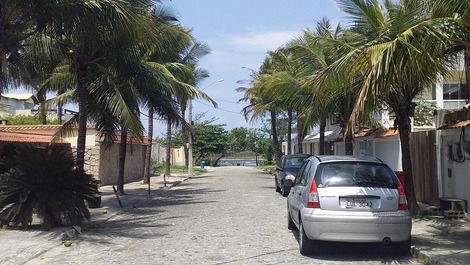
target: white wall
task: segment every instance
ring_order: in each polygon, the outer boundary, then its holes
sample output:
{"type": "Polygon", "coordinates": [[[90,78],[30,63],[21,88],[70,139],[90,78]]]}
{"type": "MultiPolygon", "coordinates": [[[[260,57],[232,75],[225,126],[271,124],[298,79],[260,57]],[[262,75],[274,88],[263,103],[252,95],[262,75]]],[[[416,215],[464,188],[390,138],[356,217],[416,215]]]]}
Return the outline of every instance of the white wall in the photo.
{"type": "Polygon", "coordinates": [[[380,138],[376,138],[375,143],[374,149],[376,157],[380,159],[390,166],[392,170],[397,171],[402,171],[402,159],[400,142],[398,136],[392,136],[394,137],[380,138]]]}
{"type": "Polygon", "coordinates": [[[335,155],[345,155],[345,146],[344,142],[335,142],[334,145],[335,155]]]}
{"type": "Polygon", "coordinates": [[[392,136],[384,138],[364,137],[354,140],[354,155],[358,156],[365,155],[376,157],[380,159],[389,166],[392,170],[397,171],[402,171],[402,159],[400,141],[398,136],[392,136]],[[365,145],[370,145],[368,150],[370,153],[366,153],[365,145]],[[364,142],[361,149],[361,141],[364,142]]]}
{"type": "MultiPolygon", "coordinates": [[[[449,144],[459,143],[460,139],[461,129],[453,129],[451,130],[443,130],[441,134],[440,155],[441,173],[441,178],[440,189],[442,189],[441,197],[452,197],[467,200],[470,204],[470,160],[467,159],[465,162],[461,163],[452,161],[449,156],[449,144]]],[[[470,141],[470,130],[467,129],[466,137],[465,141],[470,141]]]]}
{"type": "MultiPolygon", "coordinates": [[[[86,139],[86,143],[85,145],[89,147],[92,146],[96,146],[97,134],[96,129],[92,128],[88,128],[87,131],[86,139]]],[[[65,137],[63,138],[70,143],[72,148],[77,147],[78,131],[79,130],[74,130],[74,132],[72,135],[65,137]]]]}

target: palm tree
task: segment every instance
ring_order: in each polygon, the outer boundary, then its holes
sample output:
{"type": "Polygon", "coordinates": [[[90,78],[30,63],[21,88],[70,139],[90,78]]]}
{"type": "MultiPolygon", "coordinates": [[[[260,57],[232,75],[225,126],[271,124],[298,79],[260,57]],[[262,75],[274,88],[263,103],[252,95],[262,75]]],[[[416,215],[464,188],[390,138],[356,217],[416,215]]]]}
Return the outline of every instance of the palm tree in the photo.
{"type": "MultiPolygon", "coordinates": [[[[414,111],[413,99],[422,91],[433,84],[440,75],[445,75],[455,58],[457,43],[465,46],[469,38],[468,23],[460,16],[435,15],[434,9],[442,5],[444,1],[410,1],[404,0],[394,3],[387,1],[382,6],[378,1],[346,0],[340,2],[341,7],[349,16],[353,24],[351,31],[363,41],[353,49],[323,71],[318,80],[320,84],[327,78],[338,73],[346,73],[351,80],[360,72],[364,79],[349,125],[353,128],[362,112],[372,112],[377,103],[384,102],[395,114],[395,123],[399,130],[402,153],[402,164],[407,176],[405,191],[409,202],[410,209],[414,214],[419,210],[414,192],[409,137],[411,130],[411,121],[414,111]]],[[[461,3],[465,1],[455,1],[461,3]]]]}
{"type": "Polygon", "coordinates": [[[270,79],[269,69],[271,65],[271,62],[268,57],[263,64],[259,72],[251,70],[251,76],[250,87],[241,87],[236,90],[239,92],[244,92],[244,97],[238,101],[250,103],[242,111],[247,119],[250,115],[252,121],[263,117],[269,115],[271,127],[271,139],[276,161],[279,164],[282,154],[279,143],[277,129],[277,115],[279,111],[279,102],[276,102],[270,91],[266,90],[267,83],[270,79]]]}

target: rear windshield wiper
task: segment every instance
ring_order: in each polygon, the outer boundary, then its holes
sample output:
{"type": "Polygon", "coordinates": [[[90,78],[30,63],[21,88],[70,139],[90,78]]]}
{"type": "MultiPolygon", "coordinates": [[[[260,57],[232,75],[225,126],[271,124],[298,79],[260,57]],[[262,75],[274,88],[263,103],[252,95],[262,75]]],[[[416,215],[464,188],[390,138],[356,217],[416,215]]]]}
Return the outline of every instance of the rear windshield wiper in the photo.
{"type": "Polygon", "coordinates": [[[381,183],[373,182],[361,181],[363,182],[356,182],[356,184],[360,186],[375,187],[382,187],[389,188],[389,186],[385,184],[381,183]]]}

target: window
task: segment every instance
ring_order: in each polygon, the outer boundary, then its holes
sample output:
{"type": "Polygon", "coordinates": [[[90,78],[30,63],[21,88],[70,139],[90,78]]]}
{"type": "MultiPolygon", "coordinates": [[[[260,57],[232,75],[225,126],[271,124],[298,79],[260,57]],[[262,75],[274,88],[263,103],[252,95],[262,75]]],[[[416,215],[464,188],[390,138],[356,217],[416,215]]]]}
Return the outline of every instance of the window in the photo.
{"type": "Polygon", "coordinates": [[[307,176],[309,167],[310,166],[310,162],[308,161],[305,163],[304,163],[302,167],[296,177],[295,184],[297,185],[302,183],[305,175],[306,176],[307,176]]]}
{"type": "Polygon", "coordinates": [[[309,161],[302,174],[300,182],[300,185],[305,186],[307,184],[310,174],[312,165],[313,164],[309,161]]]}
{"type": "Polygon", "coordinates": [[[289,169],[296,169],[301,168],[306,158],[307,157],[287,157],[286,159],[285,157],[284,168],[289,169]]]}
{"type": "Polygon", "coordinates": [[[463,86],[460,84],[444,84],[443,87],[443,99],[446,100],[455,100],[464,99],[463,86]]]}
{"type": "Polygon", "coordinates": [[[28,102],[24,102],[24,108],[25,110],[29,110],[33,109],[33,104],[28,102]]]}
{"type": "Polygon", "coordinates": [[[359,162],[341,162],[339,163],[334,163],[322,164],[320,165],[315,178],[317,183],[318,187],[345,186],[374,187],[392,188],[397,189],[397,180],[393,172],[386,166],[379,164],[359,162]]]}

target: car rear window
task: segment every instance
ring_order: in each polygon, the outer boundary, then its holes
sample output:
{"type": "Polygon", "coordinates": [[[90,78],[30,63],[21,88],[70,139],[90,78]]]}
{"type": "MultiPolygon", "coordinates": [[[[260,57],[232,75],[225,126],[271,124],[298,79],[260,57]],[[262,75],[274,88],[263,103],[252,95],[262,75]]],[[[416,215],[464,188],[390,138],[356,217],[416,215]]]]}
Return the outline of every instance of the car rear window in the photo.
{"type": "Polygon", "coordinates": [[[285,166],[285,168],[294,168],[296,169],[301,168],[306,158],[307,157],[286,157],[285,166]]]}
{"type": "Polygon", "coordinates": [[[386,166],[381,164],[358,162],[336,162],[334,163],[320,164],[316,173],[315,178],[318,187],[345,186],[374,187],[390,188],[397,189],[397,180],[393,172],[386,166]]]}

